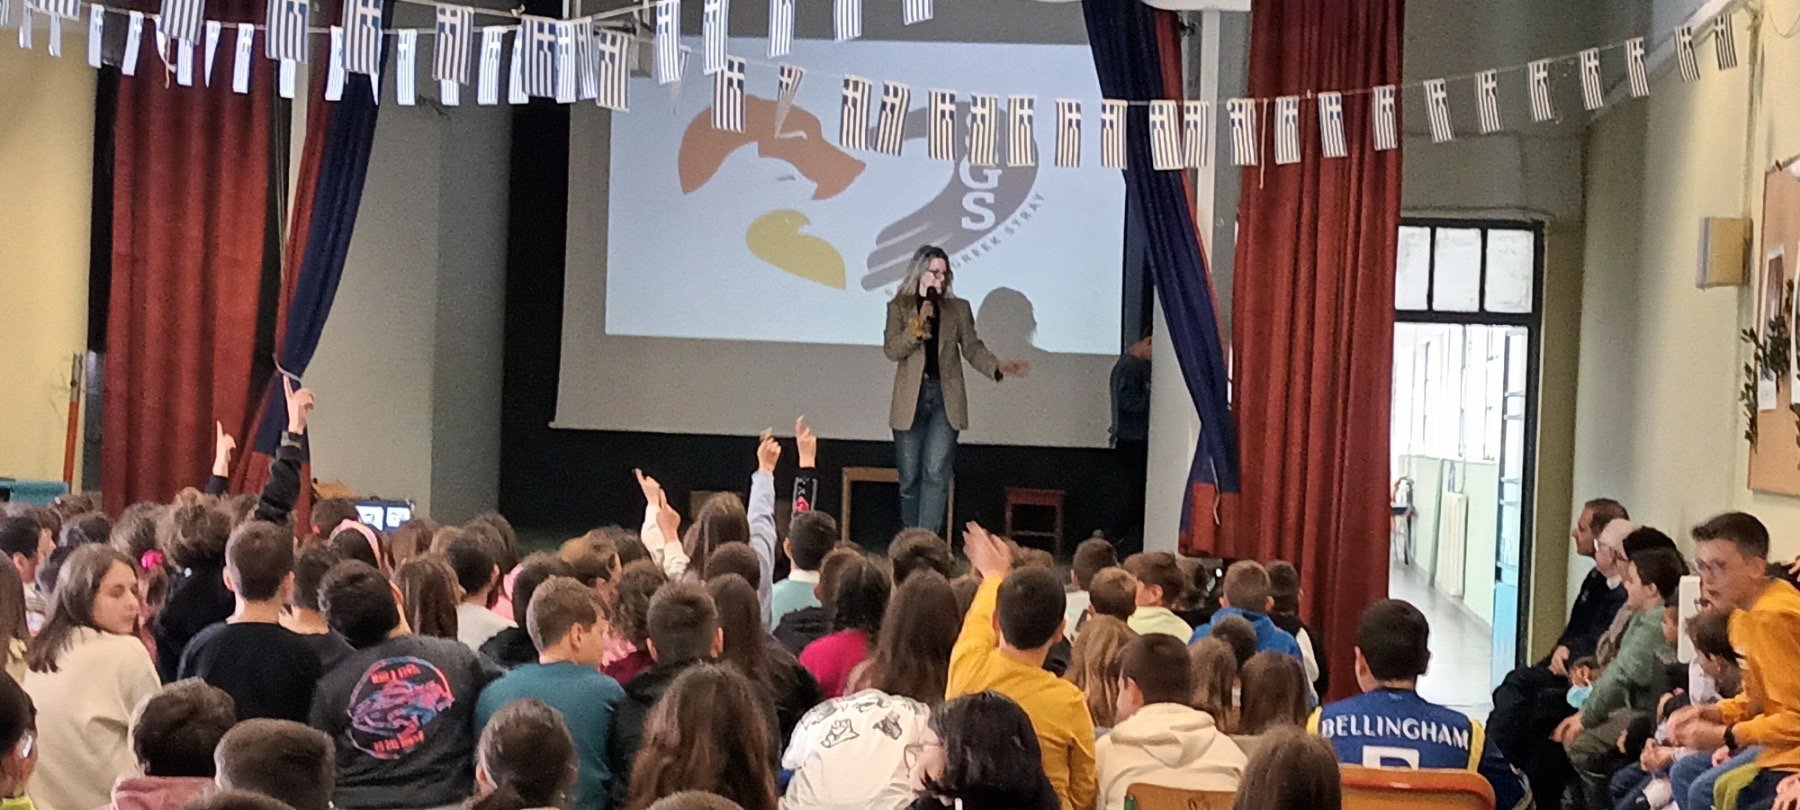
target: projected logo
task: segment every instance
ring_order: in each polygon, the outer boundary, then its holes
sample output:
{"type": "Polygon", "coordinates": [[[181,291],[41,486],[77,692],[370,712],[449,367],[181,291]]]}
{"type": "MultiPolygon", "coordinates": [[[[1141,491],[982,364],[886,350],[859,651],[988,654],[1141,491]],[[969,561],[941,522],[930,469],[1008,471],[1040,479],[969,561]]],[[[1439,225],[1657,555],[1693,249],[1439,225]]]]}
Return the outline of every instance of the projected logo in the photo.
{"type": "MultiPolygon", "coordinates": [[[[943,188],[923,205],[880,228],[874,250],[867,255],[859,285],[867,291],[903,280],[912,252],[922,244],[935,244],[959,259],[975,258],[1015,231],[1035,208],[1032,192],[1037,168],[973,167],[960,160],[943,188]]],[[[684,131],[678,159],[681,192],[691,194],[713,180],[729,155],[747,144],[756,143],[759,157],[785,162],[816,185],[812,200],[822,203],[840,195],[861,177],[867,164],[826,141],[819,118],[798,104],[790,107],[778,134],[775,127],[776,101],[755,96],[745,97],[745,133],[723,132],[712,128],[710,107],[695,115],[684,131]]],[[[804,232],[812,221],[803,210],[781,208],[758,215],[743,234],[748,250],[763,262],[799,277],[839,290],[847,288],[847,263],[841,250],[829,241],[804,232]]],[[[929,111],[922,107],[910,110],[906,122],[907,140],[923,139],[929,111]]],[[[966,143],[967,128],[959,123],[957,143],[966,143]]]]}

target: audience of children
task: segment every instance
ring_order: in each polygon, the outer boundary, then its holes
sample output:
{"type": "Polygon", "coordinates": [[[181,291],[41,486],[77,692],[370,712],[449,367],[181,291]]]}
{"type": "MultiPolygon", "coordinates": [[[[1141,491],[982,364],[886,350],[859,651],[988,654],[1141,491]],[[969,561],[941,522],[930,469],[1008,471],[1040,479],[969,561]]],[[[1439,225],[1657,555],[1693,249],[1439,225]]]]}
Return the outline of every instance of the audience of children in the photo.
{"type": "Polygon", "coordinates": [[[1070,589],[1067,594],[1067,604],[1065,610],[1065,634],[1072,640],[1078,640],[1080,630],[1088,614],[1091,602],[1090,589],[1096,574],[1101,571],[1118,565],[1117,550],[1113,543],[1102,537],[1091,537],[1078,544],[1071,560],[1070,571],[1070,589]]]}
{"type": "Polygon", "coordinates": [[[462,593],[456,573],[442,554],[432,553],[415,557],[395,570],[393,580],[401,594],[409,627],[418,635],[457,640],[460,627],[459,615],[462,593]]]}
{"type": "Polygon", "coordinates": [[[133,715],[129,733],[131,749],[143,775],[121,778],[113,787],[107,810],[174,810],[212,787],[215,776],[215,751],[221,739],[238,722],[239,713],[230,694],[197,680],[184,680],[171,684],[141,703],[133,715]]]}
{"type": "Polygon", "coordinates": [[[1190,666],[1188,652],[1181,641],[1167,634],[1153,633],[1132,640],[1122,649],[1116,710],[1117,724],[1097,741],[1098,806],[1107,810],[1124,810],[1127,789],[1137,783],[1196,790],[1236,791],[1242,778],[1246,759],[1237,745],[1218,726],[1212,715],[1187,704],[1194,692],[1194,671],[1190,666]]]}
{"type": "Polygon", "coordinates": [[[817,680],[826,698],[836,698],[844,693],[851,671],[866,658],[885,613],[891,588],[889,572],[871,560],[860,557],[846,564],[834,575],[826,607],[830,632],[807,645],[797,658],[817,680]]]}
{"type": "Polygon", "coordinates": [[[573,567],[555,554],[540,552],[525,557],[514,571],[510,592],[514,626],[503,629],[482,646],[479,651],[489,659],[506,669],[538,661],[540,651],[528,629],[527,610],[534,592],[544,582],[553,577],[573,578],[575,574],[573,567]]]}
{"type": "Polygon", "coordinates": [[[1194,629],[1170,610],[1177,604],[1185,590],[1187,578],[1182,572],[1174,554],[1167,552],[1142,552],[1125,559],[1124,567],[1136,580],[1135,608],[1128,621],[1130,628],[1140,635],[1155,633],[1169,634],[1185,641],[1194,629]]]}
{"type": "Polygon", "coordinates": [[[1087,624],[1088,631],[1073,644],[1071,664],[1064,676],[1084,693],[1097,738],[1103,737],[1114,724],[1117,703],[1121,688],[1120,669],[1124,647],[1140,637],[1125,623],[1110,617],[1098,617],[1087,624]]]}

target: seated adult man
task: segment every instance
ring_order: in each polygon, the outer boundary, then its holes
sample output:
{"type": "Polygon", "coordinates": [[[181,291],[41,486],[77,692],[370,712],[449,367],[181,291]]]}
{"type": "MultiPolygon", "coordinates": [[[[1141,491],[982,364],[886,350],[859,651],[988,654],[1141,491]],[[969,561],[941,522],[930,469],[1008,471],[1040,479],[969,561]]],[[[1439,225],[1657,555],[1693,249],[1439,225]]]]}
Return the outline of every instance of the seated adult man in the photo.
{"type": "Polygon", "coordinates": [[[1488,719],[1489,736],[1509,761],[1518,765],[1527,775],[1542,806],[1556,807],[1563,786],[1571,773],[1561,746],[1550,739],[1550,734],[1567,714],[1568,663],[1593,654],[1626,598],[1623,580],[1624,556],[1597,552],[1598,538],[1610,522],[1630,519],[1626,508],[1613,499],[1601,498],[1586,502],[1571,532],[1576,555],[1595,559],[1595,565],[1582,582],[1567,623],[1552,653],[1536,664],[1511,671],[1493,693],[1494,708],[1488,719]]]}
{"type": "Polygon", "coordinates": [[[1342,764],[1415,769],[1463,769],[1478,772],[1493,785],[1497,807],[1506,810],[1530,806],[1525,777],[1510,765],[1486,736],[1480,723],[1455,710],[1428,702],[1416,693],[1417,679],[1426,671],[1430,656],[1428,648],[1429,626],[1423,614],[1408,602],[1392,599],[1375,602],[1363,612],[1355,652],[1355,676],[1365,694],[1321,707],[1309,718],[1309,730],[1331,741],[1342,764]]]}

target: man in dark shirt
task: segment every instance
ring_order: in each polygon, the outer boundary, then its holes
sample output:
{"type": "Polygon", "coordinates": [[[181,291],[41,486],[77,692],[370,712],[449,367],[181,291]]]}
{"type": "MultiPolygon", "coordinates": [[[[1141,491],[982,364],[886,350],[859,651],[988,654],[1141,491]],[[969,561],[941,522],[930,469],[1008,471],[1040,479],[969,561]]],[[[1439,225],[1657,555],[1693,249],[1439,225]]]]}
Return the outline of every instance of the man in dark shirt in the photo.
{"type": "Polygon", "coordinates": [[[336,749],[337,781],[334,806],[343,810],[394,810],[400,808],[434,808],[459,804],[472,793],[477,730],[472,723],[479,692],[502,674],[498,668],[456,640],[413,635],[401,615],[399,594],[380,572],[363,562],[344,562],[331,571],[321,586],[320,601],[326,620],[358,650],[325,675],[318,686],[310,711],[310,724],[330,736],[336,749]]]}
{"type": "Polygon", "coordinates": [[[1142,550],[1142,520],[1144,512],[1150,400],[1151,337],[1145,336],[1130,346],[1115,363],[1110,376],[1112,411],[1111,436],[1120,475],[1126,487],[1126,496],[1119,504],[1109,531],[1121,558],[1142,550]]]}
{"type": "Polygon", "coordinates": [[[1609,522],[1630,519],[1626,508],[1617,501],[1603,498],[1586,502],[1571,533],[1576,554],[1596,559],[1596,566],[1582,582],[1568,622],[1551,655],[1534,665],[1513,670],[1493,693],[1494,707],[1488,722],[1488,734],[1508,760],[1525,772],[1541,805],[1554,807],[1560,799],[1561,787],[1571,774],[1563,747],[1549,740],[1549,735],[1569,712],[1565,697],[1569,685],[1567,667],[1573,661],[1592,654],[1624,601],[1622,560],[1610,555],[1596,555],[1598,538],[1609,522]]]}
{"type": "Polygon", "coordinates": [[[235,609],[227,620],[207,627],[190,641],[180,658],[178,678],[199,678],[231,695],[235,702],[238,719],[267,718],[304,722],[308,716],[315,686],[324,671],[320,658],[303,638],[278,623],[293,582],[293,543],[290,531],[270,523],[251,521],[232,533],[226,549],[226,583],[235,596],[235,609]]]}

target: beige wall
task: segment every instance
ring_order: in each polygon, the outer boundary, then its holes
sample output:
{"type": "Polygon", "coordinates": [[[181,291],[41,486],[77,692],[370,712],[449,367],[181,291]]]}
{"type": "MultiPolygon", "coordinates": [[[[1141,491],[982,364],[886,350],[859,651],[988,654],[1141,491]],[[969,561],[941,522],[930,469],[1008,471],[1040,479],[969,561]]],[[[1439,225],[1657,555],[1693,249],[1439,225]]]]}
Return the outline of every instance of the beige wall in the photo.
{"type": "Polygon", "coordinates": [[[72,355],[84,350],[87,308],[95,72],[76,55],[53,60],[44,51],[21,51],[9,45],[0,49],[0,190],[0,297],[0,475],[25,478],[61,479],[67,411],[67,386],[72,355]]]}
{"type": "Polygon", "coordinates": [[[1653,78],[1650,99],[1624,102],[1594,129],[1589,140],[1587,269],[1583,292],[1581,376],[1576,425],[1575,492],[1619,496],[1640,521],[1660,527],[1684,542],[1687,528],[1718,511],[1735,508],[1752,511],[1770,525],[1777,557],[1800,553],[1800,499],[1749,493],[1745,484],[1747,452],[1736,394],[1748,353],[1735,334],[1750,322],[1750,288],[1697,289],[1694,284],[1700,218],[1707,216],[1760,216],[1762,172],[1772,161],[1800,152],[1800,104],[1783,81],[1800,69],[1800,42],[1746,29],[1747,15],[1738,14],[1739,40],[1748,58],[1746,66],[1721,74],[1705,58],[1701,81],[1686,86],[1669,73],[1653,78]]]}

